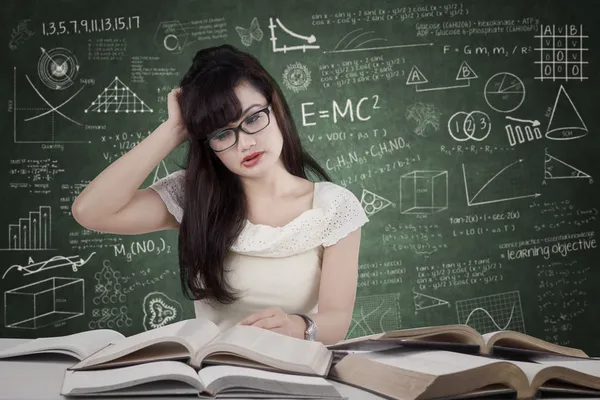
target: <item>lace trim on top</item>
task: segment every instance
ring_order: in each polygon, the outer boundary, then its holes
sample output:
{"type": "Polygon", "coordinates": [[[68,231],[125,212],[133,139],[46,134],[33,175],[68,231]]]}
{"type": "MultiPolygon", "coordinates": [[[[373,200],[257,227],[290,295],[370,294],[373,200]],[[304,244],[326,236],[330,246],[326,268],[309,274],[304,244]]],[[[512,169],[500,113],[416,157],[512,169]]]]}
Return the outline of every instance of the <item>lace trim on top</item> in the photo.
{"type": "MultiPolygon", "coordinates": [[[[319,246],[329,247],[333,245],[369,221],[360,203],[351,191],[343,187],[330,182],[316,182],[314,195],[313,208],[305,211],[284,226],[276,227],[260,224],[254,224],[247,220],[242,231],[233,245],[231,250],[237,253],[256,256],[269,257],[284,257],[300,253],[319,246]]],[[[157,191],[170,211],[181,223],[183,198],[183,171],[177,171],[154,183],[151,187],[157,191]]]]}

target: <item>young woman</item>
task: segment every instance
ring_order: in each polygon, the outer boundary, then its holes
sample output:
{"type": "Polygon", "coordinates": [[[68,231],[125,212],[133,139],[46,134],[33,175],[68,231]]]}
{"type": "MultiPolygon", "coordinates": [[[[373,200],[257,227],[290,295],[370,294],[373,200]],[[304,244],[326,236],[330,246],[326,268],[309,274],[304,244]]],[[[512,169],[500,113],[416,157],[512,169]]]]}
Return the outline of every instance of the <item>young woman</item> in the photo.
{"type": "Polygon", "coordinates": [[[208,318],[224,329],[237,323],[252,325],[295,337],[331,344],[343,339],[350,325],[356,290],[361,227],[368,220],[357,198],[348,190],[331,182],[326,173],[302,147],[290,110],[279,86],[255,58],[229,45],[199,50],[179,87],[168,95],[168,119],[144,140],[101,172],[81,193],[71,208],[77,222],[91,230],[119,234],[138,234],[167,229],[179,229],[179,260],[182,286],[186,296],[194,300],[196,316],[208,318]],[[138,189],[158,163],[186,140],[189,144],[185,169],[171,173],[147,188],[138,189]],[[319,179],[310,179],[311,172],[319,179]]]}

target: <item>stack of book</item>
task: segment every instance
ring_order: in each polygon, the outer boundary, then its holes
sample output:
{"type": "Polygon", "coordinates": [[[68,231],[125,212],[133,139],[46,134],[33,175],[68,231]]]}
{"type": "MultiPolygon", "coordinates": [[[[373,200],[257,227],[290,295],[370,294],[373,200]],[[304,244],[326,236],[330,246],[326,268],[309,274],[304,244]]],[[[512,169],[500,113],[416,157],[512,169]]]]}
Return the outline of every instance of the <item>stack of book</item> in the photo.
{"type": "Polygon", "coordinates": [[[4,358],[52,352],[70,355],[80,361],[66,369],[60,394],[69,397],[92,396],[191,395],[203,398],[257,398],[338,399],[344,398],[326,377],[332,364],[333,354],[323,343],[298,339],[253,326],[236,325],[223,332],[211,321],[204,319],[189,319],[127,337],[113,330],[103,329],[89,331],[58,337],[39,338],[0,352],[0,358],[4,358]]]}
{"type": "Polygon", "coordinates": [[[600,360],[590,357],[581,350],[557,345],[519,332],[501,331],[482,335],[467,325],[449,325],[398,330],[345,340],[332,345],[298,339],[256,327],[236,325],[222,332],[212,322],[202,319],[190,319],[127,337],[113,330],[99,329],[58,337],[39,338],[0,352],[0,359],[43,353],[64,353],[79,360],[65,370],[61,394],[68,397],[91,396],[192,395],[203,398],[344,399],[331,381],[338,381],[392,399],[444,399],[493,397],[526,399],[538,396],[571,395],[600,397],[600,360]]]}
{"type": "Polygon", "coordinates": [[[329,379],[339,381],[392,399],[410,399],[503,398],[523,399],[576,396],[600,398],[600,360],[590,357],[582,350],[558,345],[515,331],[499,331],[481,335],[469,325],[444,325],[391,331],[342,341],[327,348],[335,353],[333,363],[328,374],[329,379]]]}

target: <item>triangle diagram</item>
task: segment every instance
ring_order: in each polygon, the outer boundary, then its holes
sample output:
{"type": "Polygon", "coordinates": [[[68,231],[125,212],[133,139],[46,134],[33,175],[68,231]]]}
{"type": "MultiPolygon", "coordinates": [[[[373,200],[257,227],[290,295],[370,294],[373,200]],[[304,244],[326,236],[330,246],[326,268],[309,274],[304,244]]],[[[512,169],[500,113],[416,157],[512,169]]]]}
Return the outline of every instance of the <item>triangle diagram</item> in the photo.
{"type": "Polygon", "coordinates": [[[456,80],[465,80],[478,78],[477,74],[474,71],[469,65],[466,61],[463,61],[459,68],[457,75],[456,80]]]}
{"type": "Polygon", "coordinates": [[[429,82],[419,69],[415,66],[414,65],[408,75],[408,77],[406,83],[408,85],[421,84],[429,82]]]}
{"type": "Polygon", "coordinates": [[[588,133],[588,129],[571,99],[562,85],[561,85],[558,92],[552,111],[545,136],[549,139],[556,140],[567,140],[579,138],[584,136],[588,133]]]}
{"type": "Polygon", "coordinates": [[[449,302],[441,299],[436,298],[431,296],[416,292],[413,289],[413,298],[415,307],[415,311],[417,311],[429,308],[445,305],[449,305],[449,302]]]}
{"type": "Polygon", "coordinates": [[[392,202],[370,191],[363,189],[361,200],[361,204],[366,213],[370,216],[378,212],[391,205],[392,202]]]}
{"type": "Polygon", "coordinates": [[[117,77],[116,76],[109,86],[104,89],[84,112],[113,113],[136,113],[153,112],[138,96],[117,77]]]}
{"type": "Polygon", "coordinates": [[[153,180],[153,184],[157,182],[159,180],[169,175],[169,173],[166,167],[164,160],[161,160],[161,161],[155,170],[153,180]],[[161,174],[161,170],[162,168],[162,172],[161,174]]]}
{"type": "Polygon", "coordinates": [[[545,179],[563,179],[586,178],[591,178],[590,175],[574,167],[555,157],[551,155],[546,151],[545,156],[544,171],[545,179]]]}

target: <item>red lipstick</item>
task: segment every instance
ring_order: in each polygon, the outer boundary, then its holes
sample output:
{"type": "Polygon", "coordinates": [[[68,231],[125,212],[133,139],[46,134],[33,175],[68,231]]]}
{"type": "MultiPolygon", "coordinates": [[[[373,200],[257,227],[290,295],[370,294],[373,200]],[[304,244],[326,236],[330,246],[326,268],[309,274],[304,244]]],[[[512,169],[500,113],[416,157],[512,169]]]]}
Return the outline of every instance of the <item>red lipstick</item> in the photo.
{"type": "Polygon", "coordinates": [[[251,154],[250,154],[243,158],[242,163],[243,166],[247,167],[251,167],[257,164],[260,160],[262,158],[263,152],[255,152],[251,154]]]}

